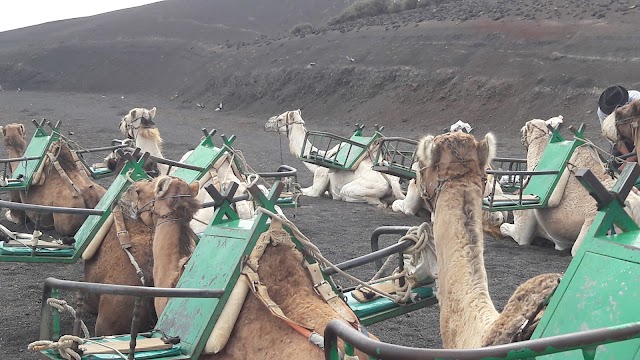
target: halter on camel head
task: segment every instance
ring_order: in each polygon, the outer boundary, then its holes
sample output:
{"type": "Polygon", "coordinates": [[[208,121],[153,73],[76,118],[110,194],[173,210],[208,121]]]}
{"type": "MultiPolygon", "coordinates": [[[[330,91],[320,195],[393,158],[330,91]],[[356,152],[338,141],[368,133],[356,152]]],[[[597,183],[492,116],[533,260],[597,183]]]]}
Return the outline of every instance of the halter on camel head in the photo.
{"type": "Polygon", "coordinates": [[[473,182],[476,178],[481,181],[477,184],[482,190],[486,177],[485,169],[495,155],[495,140],[492,134],[487,134],[483,140],[477,142],[472,135],[461,132],[453,132],[434,137],[428,136],[422,139],[418,145],[417,154],[420,166],[418,186],[420,186],[421,196],[430,208],[431,212],[435,213],[436,205],[440,191],[450,182],[465,178],[473,182]]]}

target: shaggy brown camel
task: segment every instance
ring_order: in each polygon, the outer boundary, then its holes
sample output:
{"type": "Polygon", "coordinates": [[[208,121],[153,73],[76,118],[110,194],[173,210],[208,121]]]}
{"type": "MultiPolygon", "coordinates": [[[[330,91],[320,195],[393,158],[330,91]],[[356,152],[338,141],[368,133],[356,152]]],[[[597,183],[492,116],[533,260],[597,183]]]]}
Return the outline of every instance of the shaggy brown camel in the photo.
{"type": "Polygon", "coordinates": [[[456,132],[435,137],[427,136],[420,141],[417,151],[424,186],[435,208],[433,228],[438,264],[437,295],[440,306],[440,329],[444,348],[471,348],[508,343],[526,339],[530,336],[542,313],[538,308],[555,288],[560,278],[561,274],[544,274],[533,278],[518,287],[501,314],[496,310],[489,295],[486,270],[484,265],[481,199],[483,195],[483,181],[486,166],[495,155],[495,140],[492,134],[477,142],[472,135],[456,132]]]}
{"type": "MultiPolygon", "coordinates": [[[[271,298],[291,320],[312,328],[322,336],[328,321],[343,318],[315,292],[309,272],[304,266],[304,258],[289,239],[276,246],[268,246],[259,261],[258,274],[261,283],[267,287],[271,298]]],[[[200,355],[200,359],[254,359],[258,358],[324,359],[323,351],[309,341],[281,319],[275,317],[255,295],[248,295],[245,301],[230,338],[223,350],[216,354],[200,355]]],[[[151,226],[162,226],[162,235],[157,230],[153,243],[154,265],[153,273],[155,286],[162,287],[174,287],[187,257],[186,251],[191,248],[191,241],[184,230],[173,235],[166,220],[169,210],[163,206],[159,207],[159,199],[175,196],[180,192],[172,190],[163,190],[169,185],[178,182],[175,178],[165,177],[153,182],[139,182],[134,184],[122,198],[131,213],[141,213],[141,220],[151,226]],[[155,202],[155,211],[144,212],[150,203],[155,202]]],[[[155,298],[156,313],[160,315],[167,303],[166,299],[155,298]]],[[[365,354],[360,354],[360,359],[366,359],[365,354]]]]}
{"type": "MultiPolygon", "coordinates": [[[[74,155],[68,146],[64,141],[60,140],[53,143],[48,152],[48,158],[44,160],[43,170],[38,179],[34,179],[34,183],[29,187],[28,191],[19,191],[21,203],[63,207],[84,208],[94,208],[105,193],[105,189],[89,179],[84,169],[80,168],[75,160],[74,155]],[[64,178],[57,169],[57,165],[68,179],[64,178]]],[[[63,236],[73,236],[86,219],[86,215],[73,215],[60,213],[39,215],[35,213],[27,212],[27,216],[35,222],[37,216],[40,216],[40,225],[44,228],[53,228],[63,236]]],[[[10,157],[22,157],[27,147],[23,124],[10,124],[2,128],[5,144],[10,157]]],[[[8,220],[16,222],[21,218],[13,218],[9,213],[8,220]]],[[[12,163],[12,170],[17,169],[18,163],[12,163]]]]}
{"type": "MultiPolygon", "coordinates": [[[[150,287],[154,282],[160,286],[173,287],[177,282],[184,259],[192,252],[189,222],[201,205],[194,199],[200,185],[195,181],[191,186],[181,179],[167,176],[162,176],[149,181],[142,181],[134,183],[121,198],[120,204],[122,208],[124,224],[131,244],[129,250],[143,274],[145,285],[150,287]],[[138,210],[132,210],[138,202],[137,191],[144,188],[151,188],[155,196],[141,203],[138,210]]],[[[115,220],[96,253],[91,259],[85,261],[85,281],[89,282],[139,286],[143,284],[140,276],[121,245],[117,235],[120,230],[116,227],[115,220]]],[[[89,309],[98,314],[95,329],[97,336],[127,333],[130,330],[134,298],[125,296],[95,295],[87,299],[89,309]]],[[[150,301],[142,305],[141,328],[145,330],[151,329],[155,321],[155,313],[150,301]]],[[[163,308],[167,299],[154,299],[163,308]]]]}
{"type": "MultiPolygon", "coordinates": [[[[17,158],[23,156],[17,154],[24,154],[27,146],[25,138],[26,138],[26,132],[23,124],[12,123],[5,126],[0,126],[4,141],[5,147],[6,147],[10,158],[17,158]]],[[[8,220],[18,224],[22,224],[26,221],[26,216],[25,212],[21,210],[9,209],[5,216],[8,220]]],[[[10,191],[10,200],[17,203],[21,203],[20,192],[18,191],[10,191]]],[[[10,164],[11,170],[15,171],[19,163],[15,162],[10,164]]]]}
{"type": "MultiPolygon", "coordinates": [[[[613,119],[615,122],[615,129],[614,133],[617,132],[617,139],[613,139],[626,144],[633,144],[636,149],[640,143],[640,133],[637,127],[640,121],[640,101],[637,100],[618,108],[615,110],[613,119]]],[[[609,116],[605,121],[605,123],[609,123],[611,119],[609,116]]],[[[615,136],[607,136],[611,138],[615,136]]]]}

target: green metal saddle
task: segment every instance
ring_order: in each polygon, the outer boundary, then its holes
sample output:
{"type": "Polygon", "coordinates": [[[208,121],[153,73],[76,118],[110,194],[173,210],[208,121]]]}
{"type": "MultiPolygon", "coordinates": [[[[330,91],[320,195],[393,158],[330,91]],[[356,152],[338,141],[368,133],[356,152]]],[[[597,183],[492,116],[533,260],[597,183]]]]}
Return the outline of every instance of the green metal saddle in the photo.
{"type": "Polygon", "coordinates": [[[8,246],[4,242],[0,243],[0,262],[21,262],[44,263],[73,263],[77,262],[86,248],[110,215],[113,205],[128,188],[131,184],[131,181],[136,181],[149,178],[143,169],[143,165],[149,154],[145,154],[137,163],[130,155],[124,154],[122,156],[129,157],[119,174],[96,206],[95,210],[101,211],[101,215],[89,215],[80,228],[73,237],[75,240],[72,247],[52,249],[44,247],[31,247],[27,245],[22,247],[8,246]]]}
{"type": "Polygon", "coordinates": [[[353,170],[364,157],[368,149],[373,145],[375,140],[383,136],[381,132],[383,128],[376,125],[374,134],[371,136],[362,136],[362,130],[365,125],[357,125],[355,132],[349,139],[328,133],[310,131],[306,133],[304,145],[298,158],[302,161],[328,168],[339,170],[353,170]],[[318,149],[325,149],[324,151],[318,149]]]}
{"type": "Polygon", "coordinates": [[[377,154],[372,169],[381,172],[391,175],[410,180],[416,178],[416,174],[412,167],[416,160],[415,155],[418,142],[414,140],[397,137],[384,137],[380,142],[377,154]]]}
{"type": "Polygon", "coordinates": [[[60,122],[54,125],[44,119],[40,122],[33,120],[36,130],[23,156],[24,160],[20,161],[16,170],[12,172],[11,178],[4,178],[3,184],[0,184],[1,191],[22,190],[27,190],[31,185],[35,174],[42,165],[45,159],[46,154],[52,144],[60,138],[58,127],[60,122]],[[44,127],[45,123],[52,129],[51,134],[48,134],[44,127]]]}
{"type": "MultiPolygon", "coordinates": [[[[509,175],[530,176],[525,183],[524,189],[518,194],[511,194],[497,195],[493,193],[483,199],[483,209],[491,211],[504,211],[546,208],[551,197],[568,163],[576,148],[586,142],[583,135],[584,125],[574,132],[575,136],[574,140],[568,140],[561,136],[558,129],[554,130],[540,159],[533,172],[519,171],[506,172],[490,170],[486,172],[497,177],[501,175],[509,175]]],[[[496,177],[495,181],[500,181],[496,177]]]]}

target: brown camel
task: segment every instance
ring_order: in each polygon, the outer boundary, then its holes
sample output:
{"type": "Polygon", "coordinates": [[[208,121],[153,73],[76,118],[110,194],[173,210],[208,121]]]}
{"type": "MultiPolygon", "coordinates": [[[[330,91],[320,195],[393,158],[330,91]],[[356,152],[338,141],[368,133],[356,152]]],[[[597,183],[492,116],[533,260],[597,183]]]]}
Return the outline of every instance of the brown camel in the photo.
{"type": "MultiPolygon", "coordinates": [[[[613,139],[626,144],[632,144],[637,148],[640,143],[640,132],[637,131],[637,127],[640,122],[640,100],[637,100],[616,109],[614,113],[613,112],[615,122],[615,126],[617,134],[617,139],[613,139]]],[[[609,116],[605,122],[609,123],[611,119],[609,116]]],[[[632,148],[628,145],[625,145],[630,149],[632,148]]],[[[607,136],[611,138],[615,136],[607,136]]]]}
{"type": "Polygon", "coordinates": [[[473,348],[507,343],[526,339],[530,336],[542,313],[539,307],[555,288],[560,278],[560,274],[544,274],[533,278],[518,287],[501,314],[496,310],[489,295],[483,252],[482,213],[481,203],[486,165],[490,163],[495,154],[495,138],[489,133],[482,141],[476,141],[472,135],[457,132],[436,136],[428,136],[420,141],[417,152],[424,186],[435,207],[433,227],[438,264],[437,295],[440,306],[440,328],[444,348],[473,348]]]}
{"type": "MultiPolygon", "coordinates": [[[[200,206],[195,199],[199,186],[197,182],[189,185],[181,179],[167,176],[162,176],[149,181],[141,181],[133,184],[123,196],[120,202],[122,208],[124,225],[131,243],[129,251],[144,275],[144,285],[149,286],[159,282],[162,286],[173,287],[177,282],[182,260],[192,252],[189,226],[189,222],[200,206]],[[140,206],[140,210],[132,211],[136,202],[138,189],[150,187],[157,195],[140,206]]],[[[128,256],[122,247],[117,235],[122,229],[113,224],[93,257],[85,261],[85,281],[99,283],[139,286],[143,285],[141,278],[128,256]]],[[[127,333],[130,329],[135,298],[123,296],[95,295],[87,299],[88,308],[93,312],[98,314],[95,329],[97,336],[127,333]]],[[[141,312],[141,329],[150,330],[155,323],[155,312],[149,300],[141,312]]],[[[156,303],[164,306],[166,299],[155,299],[156,303]]]]}
{"type": "MultiPolygon", "coordinates": [[[[10,158],[15,158],[23,156],[17,154],[24,154],[27,146],[25,138],[26,134],[25,128],[23,124],[12,123],[5,126],[0,126],[4,141],[5,147],[6,147],[10,158]]],[[[26,219],[26,215],[24,211],[20,210],[9,209],[6,214],[6,218],[14,223],[23,224],[26,219]]],[[[10,191],[10,200],[17,203],[21,203],[20,192],[18,191],[10,191]]],[[[15,162],[10,164],[11,170],[15,171],[19,163],[15,162]]]]}
{"type": "MultiPolygon", "coordinates": [[[[103,187],[90,180],[83,169],[79,167],[70,148],[64,141],[60,140],[53,143],[49,150],[39,177],[34,182],[27,191],[20,191],[20,202],[28,204],[80,208],[94,208],[106,191],[103,187]],[[65,175],[65,177],[57,170],[58,166],[65,175]]],[[[27,212],[27,216],[33,221],[40,215],[40,225],[44,228],[53,228],[63,236],[73,236],[86,219],[86,215],[73,215],[60,213],[39,215],[35,213],[27,212]]],[[[24,126],[20,124],[10,124],[2,128],[5,144],[10,157],[22,157],[27,147],[25,139],[24,126]]],[[[21,221],[19,215],[14,219],[11,212],[7,218],[14,222],[21,221]]],[[[18,163],[12,163],[12,170],[17,169],[18,163]]]]}
{"type": "MultiPolygon", "coordinates": [[[[292,321],[311,327],[322,336],[327,323],[334,319],[343,319],[315,292],[308,270],[304,268],[304,258],[289,239],[276,246],[268,246],[259,261],[258,274],[261,283],[267,287],[271,298],[292,321]]],[[[260,358],[323,359],[323,352],[281,319],[275,317],[255,295],[248,295],[245,301],[230,338],[223,350],[216,354],[202,354],[199,359],[247,359],[260,358]]],[[[176,195],[177,191],[165,190],[167,181],[171,184],[178,182],[175,178],[165,177],[153,182],[137,182],[122,198],[131,213],[142,213],[141,219],[150,226],[163,226],[161,233],[157,230],[153,243],[155,287],[171,287],[175,285],[185,261],[186,250],[191,248],[191,241],[184,231],[174,233],[164,227],[171,227],[162,216],[170,211],[158,205],[158,199],[176,195]],[[146,204],[152,203],[155,199],[155,211],[144,212],[146,204]]],[[[166,304],[166,299],[156,299],[155,304],[158,316],[166,304]]],[[[360,359],[366,359],[365,354],[360,354],[360,359]]]]}

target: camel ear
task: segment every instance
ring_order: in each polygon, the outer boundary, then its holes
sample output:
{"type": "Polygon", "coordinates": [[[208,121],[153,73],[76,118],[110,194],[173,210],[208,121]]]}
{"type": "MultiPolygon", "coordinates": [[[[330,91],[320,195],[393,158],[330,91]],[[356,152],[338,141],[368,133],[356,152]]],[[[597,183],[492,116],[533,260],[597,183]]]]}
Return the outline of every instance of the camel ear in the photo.
{"type": "Polygon", "coordinates": [[[149,110],[150,118],[151,119],[153,119],[155,117],[156,113],[156,107],[153,107],[153,108],[149,110]]]}
{"type": "Polygon", "coordinates": [[[492,162],[496,155],[496,141],[495,136],[491,133],[487,133],[484,139],[479,142],[477,146],[477,152],[480,165],[483,169],[492,162]]]}
{"type": "Polygon", "coordinates": [[[6,132],[4,126],[0,126],[0,131],[1,131],[3,136],[6,136],[6,132]]]}
{"type": "Polygon", "coordinates": [[[433,145],[434,141],[434,136],[428,135],[421,139],[417,147],[416,151],[416,155],[421,167],[429,167],[437,161],[435,158],[435,153],[433,145]]]}
{"type": "Polygon", "coordinates": [[[165,175],[158,178],[154,192],[156,198],[162,197],[167,191],[168,190],[173,179],[170,177],[165,175]]]}
{"type": "Polygon", "coordinates": [[[19,127],[19,131],[20,135],[24,138],[26,137],[26,130],[24,125],[22,124],[20,124],[19,127]]]}
{"type": "Polygon", "coordinates": [[[131,120],[133,120],[137,118],[137,111],[136,109],[132,109],[130,112],[131,120]]]}
{"type": "Polygon", "coordinates": [[[189,189],[191,193],[191,195],[194,199],[196,197],[198,193],[200,188],[200,184],[199,181],[195,180],[192,184],[189,185],[189,189]]]}

